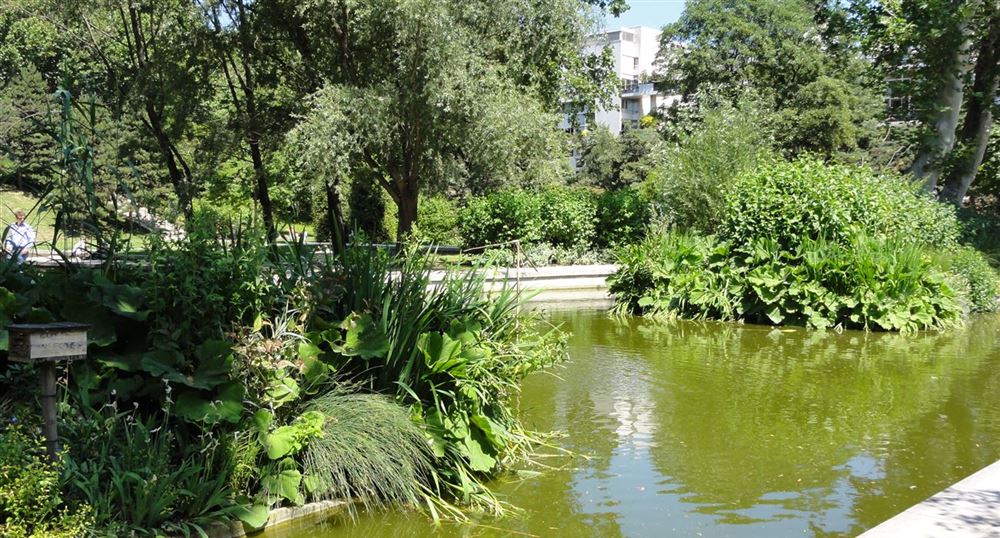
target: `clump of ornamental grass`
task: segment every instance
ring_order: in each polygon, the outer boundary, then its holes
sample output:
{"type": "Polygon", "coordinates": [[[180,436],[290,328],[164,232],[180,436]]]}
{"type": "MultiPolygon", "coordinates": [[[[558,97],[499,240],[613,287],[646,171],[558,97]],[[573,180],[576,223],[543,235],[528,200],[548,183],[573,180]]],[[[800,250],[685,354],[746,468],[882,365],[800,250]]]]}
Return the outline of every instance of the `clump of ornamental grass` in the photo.
{"type": "MultiPolygon", "coordinates": [[[[349,393],[342,389],[335,389],[309,402],[308,410],[321,412],[327,418],[323,430],[323,435],[312,440],[303,453],[304,482],[313,500],[352,499],[367,509],[384,508],[393,505],[414,505],[420,502],[422,489],[428,482],[433,471],[434,457],[419,427],[410,420],[408,411],[386,396],[377,394],[349,393]]],[[[353,515],[354,504],[349,506],[353,515]]]]}

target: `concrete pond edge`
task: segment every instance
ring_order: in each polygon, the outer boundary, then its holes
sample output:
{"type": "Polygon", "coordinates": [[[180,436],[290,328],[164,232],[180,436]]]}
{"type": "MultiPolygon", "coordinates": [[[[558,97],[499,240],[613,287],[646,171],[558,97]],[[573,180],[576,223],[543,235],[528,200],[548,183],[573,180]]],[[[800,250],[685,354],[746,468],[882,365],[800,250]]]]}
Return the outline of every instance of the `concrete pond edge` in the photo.
{"type": "Polygon", "coordinates": [[[240,538],[248,536],[253,536],[267,530],[293,523],[309,517],[331,517],[346,509],[351,502],[343,500],[325,500],[306,504],[302,506],[278,508],[270,511],[267,523],[260,529],[246,530],[242,522],[238,521],[220,522],[208,526],[205,530],[209,538],[240,538]]]}

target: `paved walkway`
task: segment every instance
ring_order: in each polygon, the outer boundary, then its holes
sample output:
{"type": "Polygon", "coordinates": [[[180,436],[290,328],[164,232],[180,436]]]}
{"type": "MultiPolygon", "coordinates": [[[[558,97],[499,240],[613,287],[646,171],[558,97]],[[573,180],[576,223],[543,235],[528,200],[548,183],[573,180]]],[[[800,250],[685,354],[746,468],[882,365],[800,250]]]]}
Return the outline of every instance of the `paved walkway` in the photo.
{"type": "Polygon", "coordinates": [[[861,535],[862,538],[886,538],[895,537],[918,538],[963,538],[1000,537],[1000,460],[861,535]]]}

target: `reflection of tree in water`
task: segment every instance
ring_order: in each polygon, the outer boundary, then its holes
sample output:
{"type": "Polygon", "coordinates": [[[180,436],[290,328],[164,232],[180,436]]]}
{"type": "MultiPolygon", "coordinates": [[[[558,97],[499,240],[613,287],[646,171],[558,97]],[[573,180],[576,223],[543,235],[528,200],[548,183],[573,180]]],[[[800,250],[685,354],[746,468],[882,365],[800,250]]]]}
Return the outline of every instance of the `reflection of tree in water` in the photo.
{"type": "Polygon", "coordinates": [[[856,533],[873,527],[890,516],[924,499],[1000,458],[1000,405],[1000,370],[997,366],[995,344],[996,326],[983,322],[971,328],[969,354],[988,355],[991,360],[979,363],[976,368],[961,371],[942,380],[948,387],[948,396],[938,406],[915,416],[900,435],[887,442],[882,456],[885,479],[877,482],[853,477],[852,482],[859,494],[855,504],[856,533]]]}
{"type": "Polygon", "coordinates": [[[952,381],[978,369],[995,345],[995,324],[977,324],[963,331],[912,336],[866,333],[841,334],[715,324],[679,323],[667,325],[631,322],[636,348],[656,350],[649,360],[668,389],[657,392],[660,424],[657,440],[663,447],[653,453],[656,464],[661,473],[672,477],[689,502],[700,504],[700,511],[720,514],[724,521],[789,516],[788,511],[804,512],[821,521],[824,512],[846,502],[841,484],[852,475],[851,458],[861,452],[885,458],[886,444],[908,433],[918,418],[936,414],[953,398],[952,381]],[[797,492],[777,498],[766,495],[775,492],[797,492]]]}

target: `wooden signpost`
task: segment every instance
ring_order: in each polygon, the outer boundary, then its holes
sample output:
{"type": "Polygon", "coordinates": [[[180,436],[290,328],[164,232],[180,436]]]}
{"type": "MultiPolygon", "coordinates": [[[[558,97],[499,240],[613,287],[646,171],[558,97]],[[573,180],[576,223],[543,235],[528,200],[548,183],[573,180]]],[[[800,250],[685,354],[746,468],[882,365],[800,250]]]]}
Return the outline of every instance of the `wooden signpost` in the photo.
{"type": "Polygon", "coordinates": [[[87,354],[87,330],[90,326],[86,324],[67,322],[38,324],[12,324],[7,327],[9,338],[8,357],[11,361],[37,364],[39,366],[43,425],[43,433],[45,437],[47,453],[51,459],[56,460],[58,449],[56,379],[55,362],[85,359],[87,354]]]}

